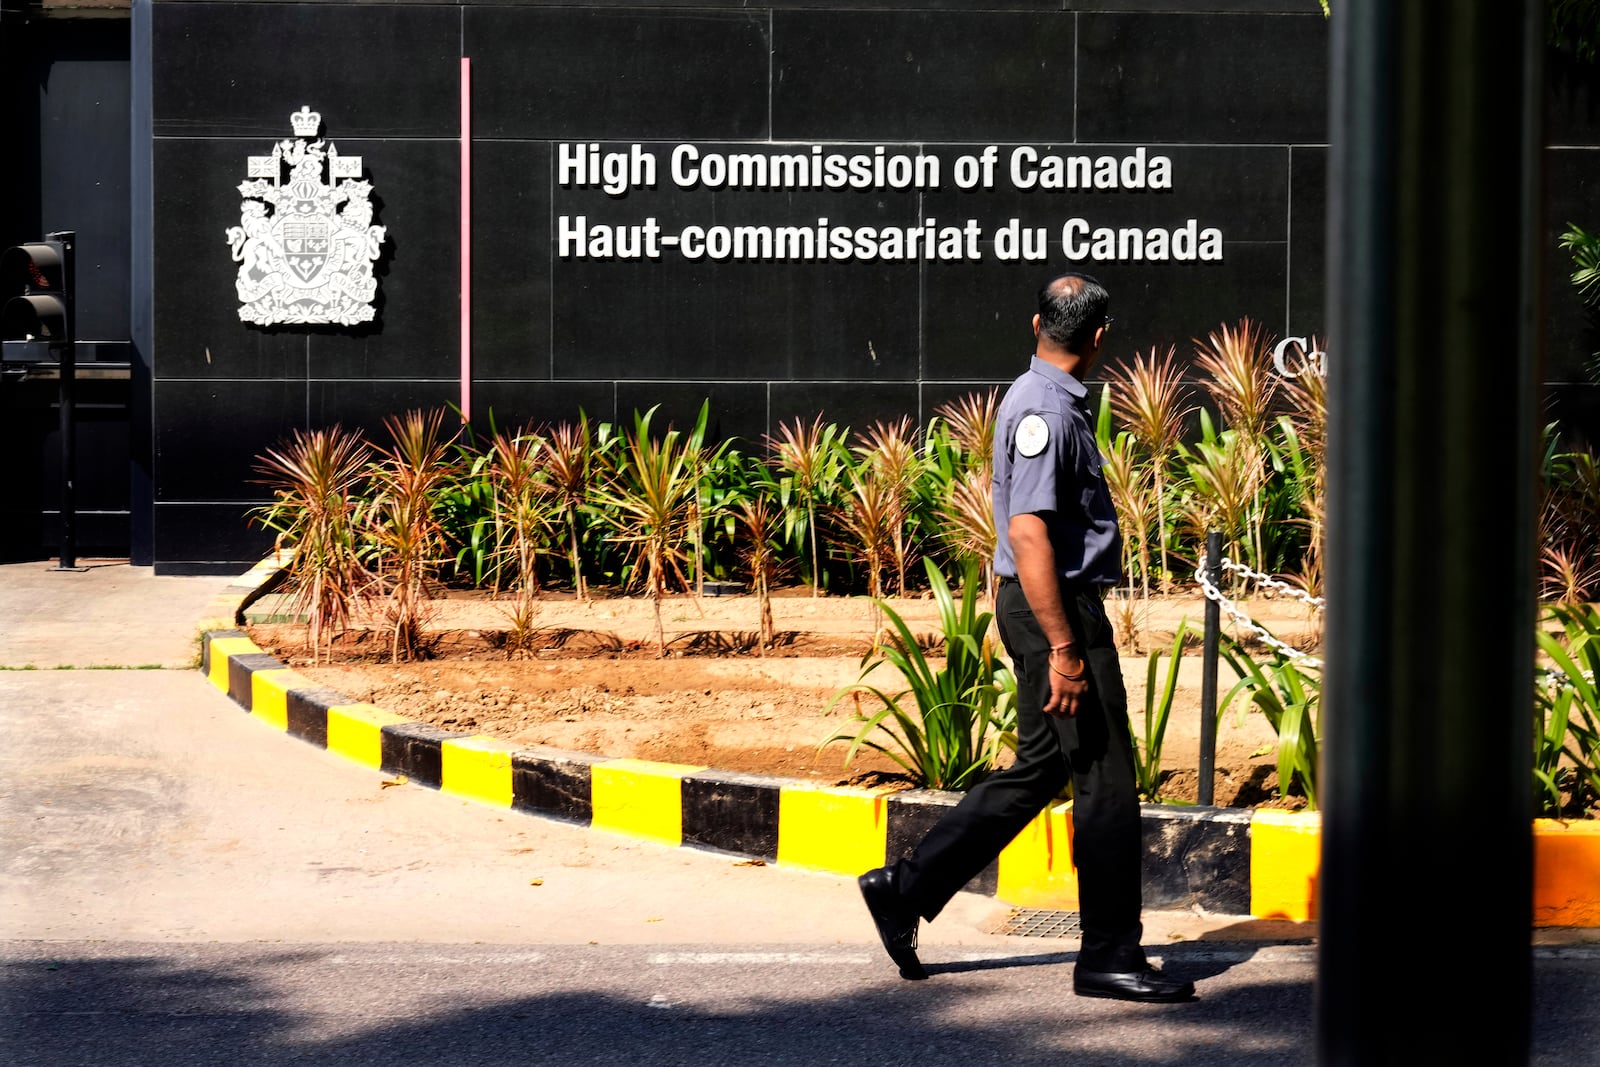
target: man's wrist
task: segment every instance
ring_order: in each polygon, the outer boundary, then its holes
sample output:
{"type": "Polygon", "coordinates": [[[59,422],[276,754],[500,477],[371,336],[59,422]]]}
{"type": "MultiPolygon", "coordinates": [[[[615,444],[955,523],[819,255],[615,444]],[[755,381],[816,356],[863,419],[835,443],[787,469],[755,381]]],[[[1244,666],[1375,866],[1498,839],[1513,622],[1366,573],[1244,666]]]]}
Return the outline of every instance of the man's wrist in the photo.
{"type": "Polygon", "coordinates": [[[1070,681],[1083,681],[1087,675],[1087,668],[1082,657],[1077,650],[1079,645],[1074,641],[1051,644],[1047,658],[1050,671],[1070,681]],[[1062,670],[1055,665],[1055,660],[1059,652],[1069,654],[1067,662],[1076,661],[1078,665],[1078,669],[1074,671],[1062,670]]]}

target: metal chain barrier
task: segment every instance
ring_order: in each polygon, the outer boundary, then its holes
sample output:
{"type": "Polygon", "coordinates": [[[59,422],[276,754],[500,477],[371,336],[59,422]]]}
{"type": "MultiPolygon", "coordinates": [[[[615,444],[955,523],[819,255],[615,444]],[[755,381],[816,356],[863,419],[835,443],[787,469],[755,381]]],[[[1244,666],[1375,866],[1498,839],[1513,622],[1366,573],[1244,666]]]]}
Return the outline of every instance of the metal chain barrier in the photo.
{"type": "MultiPolygon", "coordinates": [[[[1203,557],[1195,577],[1206,598],[1215,602],[1237,625],[1253,634],[1264,644],[1290,659],[1306,667],[1322,668],[1322,661],[1281,641],[1239,609],[1223,592],[1210,582],[1206,573],[1209,562],[1203,557]]],[[[1297,599],[1318,611],[1324,608],[1325,598],[1310,596],[1303,591],[1270,576],[1256,572],[1223,556],[1220,561],[1222,570],[1239,574],[1265,587],[1297,599]]]]}

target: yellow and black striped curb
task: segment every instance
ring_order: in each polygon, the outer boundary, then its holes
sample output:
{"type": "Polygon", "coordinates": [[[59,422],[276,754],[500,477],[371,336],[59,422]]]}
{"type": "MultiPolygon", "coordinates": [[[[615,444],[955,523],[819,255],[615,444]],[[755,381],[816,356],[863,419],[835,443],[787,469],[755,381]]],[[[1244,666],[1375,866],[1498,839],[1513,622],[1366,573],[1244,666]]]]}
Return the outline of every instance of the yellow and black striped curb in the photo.
{"type": "MultiPolygon", "coordinates": [[[[852,876],[904,855],[961,795],[927,790],[896,791],[823,786],[798,780],[574,752],[541,746],[512,747],[491,736],[459,734],[412,721],[318,685],[261,650],[235,623],[203,633],[202,670],[211,683],[259,721],[378,771],[495,807],[536,814],[666,843],[706,848],[786,865],[852,876]]],[[[1314,813],[1143,805],[1144,904],[1152,909],[1200,907],[1211,914],[1305,921],[1315,919],[1321,821],[1314,813]]],[[[1076,910],[1078,904],[1069,803],[1043,811],[967,889],[1022,907],[1076,910]]],[[[1535,924],[1541,926],[1600,926],[1600,824],[1538,821],[1535,827],[1535,924]]],[[[272,579],[243,582],[233,619],[272,579]]],[[[1438,886],[1439,894],[1459,892],[1459,887],[1438,886]]]]}

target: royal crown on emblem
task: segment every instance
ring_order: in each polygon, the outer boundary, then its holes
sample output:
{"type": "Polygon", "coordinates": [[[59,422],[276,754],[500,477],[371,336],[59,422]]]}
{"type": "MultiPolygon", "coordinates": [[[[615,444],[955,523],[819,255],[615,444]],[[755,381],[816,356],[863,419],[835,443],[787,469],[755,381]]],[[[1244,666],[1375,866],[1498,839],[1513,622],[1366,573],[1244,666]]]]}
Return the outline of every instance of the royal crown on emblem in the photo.
{"type": "Polygon", "coordinates": [[[321,125],[321,113],[311,111],[308,105],[303,105],[300,111],[291,114],[290,118],[294,134],[299,137],[315,137],[321,125]]]}

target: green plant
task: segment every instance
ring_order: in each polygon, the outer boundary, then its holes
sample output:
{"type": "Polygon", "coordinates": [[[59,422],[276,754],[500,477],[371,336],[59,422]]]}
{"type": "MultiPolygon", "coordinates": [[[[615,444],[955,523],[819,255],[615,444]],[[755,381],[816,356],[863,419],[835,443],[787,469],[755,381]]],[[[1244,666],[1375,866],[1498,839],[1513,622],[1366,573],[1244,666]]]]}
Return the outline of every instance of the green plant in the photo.
{"type": "Polygon", "coordinates": [[[1600,803],[1600,688],[1595,681],[1600,668],[1600,611],[1592,605],[1556,605],[1549,609],[1546,619],[1561,626],[1560,637],[1541,627],[1537,636],[1539,648],[1553,665],[1553,669],[1542,672],[1535,690],[1534,759],[1533,773],[1537,812],[1552,817],[1581,813],[1586,807],[1600,803]]]}
{"type": "MultiPolygon", "coordinates": [[[[1600,234],[1586,232],[1575,224],[1569,223],[1568,227],[1559,240],[1560,247],[1571,253],[1574,269],[1570,277],[1571,284],[1575,287],[1580,298],[1592,311],[1600,307],[1600,234]]],[[[1595,377],[1600,370],[1600,353],[1593,353],[1590,358],[1591,377],[1595,377]]]]}
{"type": "Polygon", "coordinates": [[[440,526],[447,546],[455,548],[453,559],[454,574],[478,587],[488,584],[497,591],[501,580],[500,565],[503,560],[502,532],[495,520],[494,491],[489,472],[489,456],[478,453],[465,443],[458,443],[457,476],[442,491],[438,504],[440,526]]]}
{"type": "MultiPolygon", "coordinates": [[[[493,492],[488,469],[489,458],[479,446],[472,424],[464,419],[462,429],[453,442],[454,461],[451,467],[453,475],[440,491],[435,510],[450,561],[453,577],[481,588],[486,584],[497,591],[502,577],[498,570],[504,555],[501,533],[495,522],[493,492]]],[[[488,431],[493,436],[497,431],[492,410],[487,417],[488,431]]],[[[449,410],[459,418],[463,413],[452,404],[449,410]]]]}
{"type": "Polygon", "coordinates": [[[1577,59],[1585,63],[1595,63],[1600,52],[1600,4],[1593,0],[1550,0],[1548,39],[1553,46],[1565,49],[1570,48],[1577,59]]]}
{"type": "Polygon", "coordinates": [[[692,482],[688,522],[689,534],[692,547],[692,563],[696,596],[703,595],[707,567],[705,530],[708,524],[714,524],[720,516],[725,496],[717,482],[728,471],[722,460],[729,449],[726,440],[710,447],[706,443],[710,406],[708,400],[702,402],[695,425],[682,442],[688,474],[692,482]]]}
{"type": "Polygon", "coordinates": [[[313,663],[317,663],[325,644],[346,627],[359,601],[365,596],[371,577],[364,563],[357,529],[371,447],[360,434],[335,426],[327,430],[296,431],[285,448],[268,450],[257,465],[262,481],[273,491],[273,503],[254,510],[254,518],[278,533],[278,546],[291,546],[294,554],[286,570],[291,613],[306,615],[313,663]]]}
{"type": "Polygon", "coordinates": [[[1272,659],[1264,663],[1256,661],[1238,640],[1222,633],[1218,651],[1240,679],[1219,705],[1219,718],[1237,696],[1248,694],[1249,700],[1266,718],[1278,737],[1276,762],[1279,796],[1288,796],[1297,789],[1306,797],[1309,808],[1317,808],[1319,761],[1317,726],[1321,689],[1320,671],[1281,652],[1275,652],[1272,659]]]}
{"type": "Polygon", "coordinates": [[[1317,489],[1317,470],[1306,444],[1301,438],[1296,422],[1287,414],[1275,419],[1273,430],[1266,438],[1266,465],[1258,494],[1261,564],[1262,569],[1275,572],[1287,570],[1298,560],[1304,563],[1317,554],[1310,547],[1311,538],[1320,536],[1320,502],[1313,497],[1317,489]]]}
{"type": "Polygon", "coordinates": [[[1187,637],[1187,626],[1180,623],[1169,651],[1168,668],[1164,680],[1158,681],[1162,651],[1153,648],[1148,655],[1146,684],[1144,700],[1144,738],[1134,737],[1136,779],[1140,795],[1150,802],[1159,802],[1162,779],[1161,764],[1165,733],[1174,701],[1181,664],[1183,646],[1187,637]]]}
{"type": "Polygon", "coordinates": [[[681,586],[687,584],[679,563],[688,534],[697,487],[691,467],[690,445],[677,430],[669,428],[658,441],[653,439],[649,422],[657,409],[653,407],[643,415],[635,414],[635,430],[605,471],[602,485],[594,494],[597,501],[614,509],[615,539],[629,546],[635,572],[654,604],[658,653],[666,656],[661,610],[669,576],[675,574],[681,586]]]}
{"type": "Polygon", "coordinates": [[[1228,544],[1245,546],[1245,561],[1260,568],[1258,528],[1255,519],[1265,467],[1254,440],[1230,429],[1217,434],[1207,413],[1202,410],[1199,421],[1202,436],[1190,444],[1179,443],[1178,448],[1188,480],[1181,507],[1186,524],[1196,540],[1202,540],[1208,530],[1220,530],[1228,544]]]}
{"type": "Polygon", "coordinates": [[[790,423],[780,423],[778,435],[767,439],[775,464],[785,476],[780,483],[780,502],[785,509],[786,536],[809,542],[810,580],[814,597],[819,595],[823,583],[817,524],[817,514],[832,502],[839,475],[847,460],[843,442],[848,432],[832,424],[824,424],[820,413],[809,427],[797,419],[790,423]]]}
{"type": "Polygon", "coordinates": [[[980,585],[978,568],[970,562],[965,568],[959,605],[934,561],[923,560],[932,593],[938,605],[945,645],[945,663],[935,670],[907,625],[887,604],[879,604],[894,630],[887,643],[864,656],[858,680],[835,694],[827,708],[850,696],[858,702],[854,730],[843,730],[827,738],[821,746],[849,740],[845,764],[863,747],[888,755],[925,788],[965,791],[986,776],[1015,734],[1015,677],[999,658],[990,630],[992,613],[978,611],[980,585]],[[865,679],[884,664],[898,671],[906,688],[890,694],[865,679]],[[860,698],[864,693],[882,706],[870,715],[860,710],[860,698]]]}

